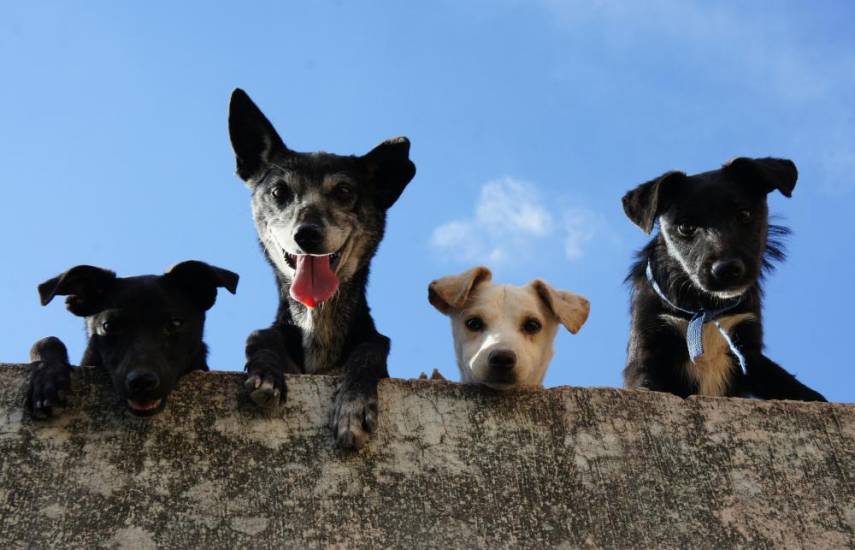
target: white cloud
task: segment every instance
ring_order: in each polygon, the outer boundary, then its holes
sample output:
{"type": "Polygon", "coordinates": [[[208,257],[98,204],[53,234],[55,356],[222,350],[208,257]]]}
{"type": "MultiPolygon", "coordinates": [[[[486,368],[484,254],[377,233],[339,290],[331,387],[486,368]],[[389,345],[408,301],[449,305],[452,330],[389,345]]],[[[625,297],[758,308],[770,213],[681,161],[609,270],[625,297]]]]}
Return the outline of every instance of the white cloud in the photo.
{"type": "Polygon", "coordinates": [[[476,210],[475,222],[497,235],[512,235],[546,236],[552,229],[552,216],[540,203],[539,193],[533,184],[507,177],[485,184],[482,188],[476,210]]]}
{"type": "Polygon", "coordinates": [[[446,256],[462,262],[483,263],[494,265],[529,258],[539,252],[546,253],[549,258],[555,258],[554,250],[563,250],[565,257],[570,260],[577,260],[583,257],[587,245],[595,236],[595,216],[589,211],[579,208],[570,208],[557,212],[551,211],[542,200],[535,184],[508,177],[486,183],[482,187],[471,218],[444,223],[434,230],[431,239],[431,246],[446,256]]]}
{"type": "Polygon", "coordinates": [[[576,208],[572,208],[565,211],[562,220],[565,234],[564,241],[564,249],[566,257],[571,260],[577,260],[583,258],[585,247],[595,237],[595,229],[598,224],[597,221],[591,213],[583,209],[576,208]]]}

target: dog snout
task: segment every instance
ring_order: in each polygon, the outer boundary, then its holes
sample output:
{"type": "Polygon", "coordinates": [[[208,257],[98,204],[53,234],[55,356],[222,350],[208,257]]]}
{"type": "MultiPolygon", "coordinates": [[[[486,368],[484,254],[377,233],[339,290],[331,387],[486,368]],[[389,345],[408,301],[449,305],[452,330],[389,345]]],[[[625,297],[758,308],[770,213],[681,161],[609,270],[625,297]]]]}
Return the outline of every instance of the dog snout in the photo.
{"type": "Polygon", "coordinates": [[[324,237],[321,227],[315,224],[305,223],[298,227],[294,235],[294,239],[298,246],[304,251],[308,253],[318,252],[323,243],[324,237]]]}
{"type": "Polygon", "coordinates": [[[129,393],[135,394],[153,391],[159,387],[160,383],[160,378],[156,373],[143,370],[133,370],[126,376],[125,385],[129,393]]]}
{"type": "Polygon", "coordinates": [[[711,268],[711,272],[714,279],[722,285],[734,284],[740,282],[746,272],[746,267],[744,262],[738,259],[727,259],[714,262],[711,268]]]}
{"type": "Polygon", "coordinates": [[[493,350],[488,357],[488,364],[490,368],[499,371],[511,371],[515,366],[517,361],[517,357],[515,352],[511,350],[493,350]]]}

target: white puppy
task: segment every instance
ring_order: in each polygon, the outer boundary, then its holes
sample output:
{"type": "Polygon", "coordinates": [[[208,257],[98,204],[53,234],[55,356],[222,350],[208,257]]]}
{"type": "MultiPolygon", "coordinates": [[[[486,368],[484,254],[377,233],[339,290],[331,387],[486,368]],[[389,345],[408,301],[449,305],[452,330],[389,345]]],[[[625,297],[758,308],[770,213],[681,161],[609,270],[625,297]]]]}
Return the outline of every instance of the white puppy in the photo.
{"type": "Polygon", "coordinates": [[[491,273],[486,267],[477,267],[461,274],[442,278],[429,284],[429,302],[451,319],[455,351],[462,381],[466,383],[481,383],[496,389],[507,389],[520,386],[541,386],[549,363],[553,356],[553,342],[560,322],[572,333],[576,334],[588,317],[590,307],[587,299],[574,293],[556,290],[542,280],[534,280],[524,287],[491,284],[491,273]]]}

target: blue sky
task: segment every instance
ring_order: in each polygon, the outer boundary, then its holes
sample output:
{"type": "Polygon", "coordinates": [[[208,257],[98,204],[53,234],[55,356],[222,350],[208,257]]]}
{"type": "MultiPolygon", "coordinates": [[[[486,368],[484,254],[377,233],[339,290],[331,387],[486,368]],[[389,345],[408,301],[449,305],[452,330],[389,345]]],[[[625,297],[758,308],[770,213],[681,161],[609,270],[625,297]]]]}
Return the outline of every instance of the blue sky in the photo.
{"type": "Polygon", "coordinates": [[[201,259],[241,273],[238,296],[223,294],[209,314],[206,333],[213,370],[241,370],[245,335],[271,322],[277,304],[272,274],[256,243],[247,190],[235,175],[226,122],[228,96],[236,85],[248,90],[293,149],[362,154],[387,137],[408,135],[418,174],[390,213],[387,236],[373,265],[369,299],[379,328],[393,339],[390,374],[407,378],[435,368],[456,379],[448,321],[426,302],[429,280],[485,263],[499,282],[524,283],[536,277],[587,296],[593,304],[590,320],[577,336],[561,333],[546,385],[620,386],[629,323],[627,290],[622,283],[632,254],[646,239],[623,215],[619,199],[626,190],[667,170],[703,171],[737,155],[790,157],[799,165],[800,179],[793,198],[770,196],[770,208],[795,231],[789,242],[790,258],[768,281],[766,307],[767,354],[832,400],[855,402],[851,325],[855,191],[855,43],[851,30],[855,7],[851,2],[705,2],[657,0],[643,2],[466,0],[427,2],[4,2],[0,7],[0,164],[4,170],[0,223],[5,262],[0,274],[0,361],[24,362],[30,343],[47,334],[61,336],[77,361],[85,345],[82,323],[58,303],[39,307],[35,285],[71,266],[88,262],[125,274],[157,273],[183,259],[201,259]]]}

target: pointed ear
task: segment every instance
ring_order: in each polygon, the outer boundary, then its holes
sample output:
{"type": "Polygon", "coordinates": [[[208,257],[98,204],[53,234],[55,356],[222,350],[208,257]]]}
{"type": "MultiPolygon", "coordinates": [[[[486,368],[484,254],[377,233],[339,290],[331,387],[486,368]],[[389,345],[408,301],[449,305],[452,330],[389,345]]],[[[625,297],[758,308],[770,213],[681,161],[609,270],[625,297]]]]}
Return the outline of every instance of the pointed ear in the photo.
{"type": "Polygon", "coordinates": [[[397,137],[385,141],[361,158],[366,164],[375,188],[380,205],[385,209],[392,206],[415,175],[416,168],[409,158],[410,141],[405,137],[397,137]]]}
{"type": "Polygon", "coordinates": [[[640,185],[633,190],[625,194],[622,200],[624,210],[627,216],[647,234],[651,232],[659,215],[665,208],[667,189],[676,182],[687,177],[683,172],[673,171],[666,173],[661,176],[640,185]]]}
{"type": "Polygon", "coordinates": [[[745,157],[737,157],[726,163],[723,167],[724,171],[745,182],[760,185],[764,193],[770,193],[776,189],[789,199],[792,195],[798,178],[798,172],[795,164],[791,160],[767,157],[754,159],[745,157]]]}
{"type": "Polygon", "coordinates": [[[264,167],[270,162],[273,153],[277,151],[287,151],[287,148],[270,122],[245,92],[238,87],[232,92],[229,108],[229,132],[232,146],[236,157],[237,173],[243,180],[248,182],[255,177],[259,176],[264,167]]]}
{"type": "Polygon", "coordinates": [[[472,269],[458,275],[444,277],[433,281],[429,284],[428,293],[429,302],[438,310],[446,315],[464,306],[468,300],[471,293],[478,285],[491,280],[492,274],[488,268],[481,266],[472,269]]]}
{"type": "Polygon", "coordinates": [[[116,280],[115,272],[88,265],[80,265],[70,269],[64,273],[39,285],[38,288],[41,304],[46,306],[57,295],[66,295],[66,307],[73,314],[79,316],[89,316],[99,312],[105,307],[105,297],[112,287],[116,280]]]}
{"type": "Polygon", "coordinates": [[[232,294],[236,293],[239,277],[236,273],[199,261],[192,260],[178,263],[167,270],[163,277],[165,283],[179,289],[187,295],[201,310],[206,311],[215,304],[218,288],[225,288],[232,294]]]}
{"type": "Polygon", "coordinates": [[[587,320],[590,310],[590,304],[587,299],[575,293],[553,289],[548,283],[538,279],[530,283],[544,303],[567,329],[571,333],[576,334],[587,320]]]}

